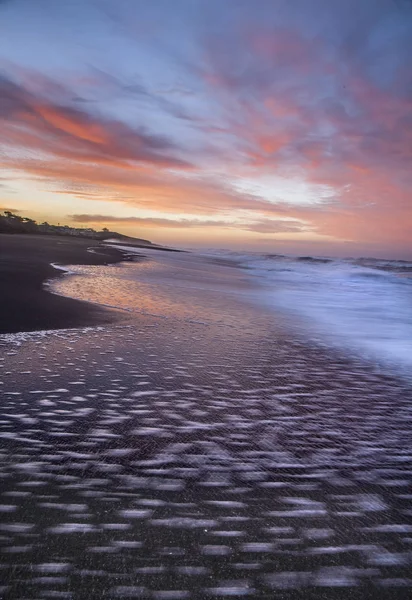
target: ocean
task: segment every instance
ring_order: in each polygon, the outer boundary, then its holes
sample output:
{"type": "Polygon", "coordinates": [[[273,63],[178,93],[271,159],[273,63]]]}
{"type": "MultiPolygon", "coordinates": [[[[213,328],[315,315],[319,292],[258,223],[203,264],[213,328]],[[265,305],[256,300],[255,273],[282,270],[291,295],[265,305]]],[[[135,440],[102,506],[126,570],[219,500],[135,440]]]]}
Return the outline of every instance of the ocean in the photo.
{"type": "Polygon", "coordinates": [[[147,257],[141,262],[104,267],[70,267],[72,277],[55,280],[51,284],[51,289],[58,293],[127,310],[205,322],[218,319],[230,321],[230,315],[223,316],[224,308],[216,311],[214,304],[224,305],[225,297],[256,306],[268,313],[272,312],[274,321],[283,313],[285,325],[301,337],[343,350],[351,355],[380,363],[407,373],[412,363],[412,262],[369,258],[341,259],[316,256],[293,257],[284,255],[214,250],[174,253],[135,249],[125,246],[116,246],[147,257]]]}
{"type": "Polygon", "coordinates": [[[306,328],[319,335],[328,343],[344,347],[348,350],[372,359],[382,360],[405,367],[412,365],[412,262],[369,258],[349,259],[337,259],[307,256],[299,257],[265,254],[239,256],[239,264],[250,271],[251,276],[261,287],[261,302],[277,310],[281,309],[295,315],[301,329],[306,328]]]}

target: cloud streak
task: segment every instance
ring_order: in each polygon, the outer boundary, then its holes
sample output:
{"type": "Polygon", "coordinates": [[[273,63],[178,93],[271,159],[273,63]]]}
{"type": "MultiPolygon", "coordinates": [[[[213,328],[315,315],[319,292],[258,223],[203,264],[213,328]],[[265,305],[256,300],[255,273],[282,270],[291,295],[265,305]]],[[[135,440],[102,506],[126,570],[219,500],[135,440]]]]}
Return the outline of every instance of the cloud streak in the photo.
{"type": "Polygon", "coordinates": [[[183,218],[179,219],[139,217],[135,216],[121,217],[111,215],[89,214],[73,214],[67,216],[75,223],[111,224],[132,225],[154,228],[159,227],[163,228],[184,229],[197,228],[202,229],[206,228],[221,229],[236,229],[261,233],[265,234],[284,233],[301,232],[304,228],[303,223],[289,219],[285,220],[267,219],[242,223],[241,222],[210,220],[190,219],[183,218]]]}
{"type": "Polygon", "coordinates": [[[0,79],[0,129],[3,145],[47,154],[51,158],[60,158],[83,163],[112,165],[121,168],[131,168],[136,165],[150,164],[170,168],[190,168],[190,163],[178,157],[179,147],[165,136],[150,133],[145,126],[132,127],[122,122],[108,119],[67,105],[60,104],[38,96],[3,75],[0,79]]]}

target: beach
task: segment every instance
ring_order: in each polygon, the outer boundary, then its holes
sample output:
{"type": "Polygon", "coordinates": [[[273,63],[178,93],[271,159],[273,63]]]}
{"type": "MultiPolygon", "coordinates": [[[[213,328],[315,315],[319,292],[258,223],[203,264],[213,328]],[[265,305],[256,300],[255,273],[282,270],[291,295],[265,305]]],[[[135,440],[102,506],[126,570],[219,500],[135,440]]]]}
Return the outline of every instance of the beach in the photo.
{"type": "Polygon", "coordinates": [[[84,251],[90,244],[79,244],[79,257],[44,254],[42,282],[52,276],[46,261],[74,265],[72,274],[55,280],[39,293],[50,298],[82,307],[82,324],[59,323],[55,331],[29,331],[0,336],[0,385],[1,493],[0,497],[1,589],[4,598],[147,598],[154,599],[209,598],[408,598],[411,586],[412,500],[412,383],[376,361],[330,347],[320,335],[296,327],[297,317],[258,303],[259,292],[246,271],[220,259],[141,251],[145,258],[135,262],[118,262],[120,250],[109,248],[103,258],[84,251]],[[95,310],[112,322],[93,321],[95,310]]]}
{"type": "MultiPolygon", "coordinates": [[[[91,240],[60,236],[14,235],[0,234],[0,333],[38,330],[68,328],[113,322],[116,318],[114,311],[110,313],[98,307],[71,299],[52,295],[46,291],[43,286],[46,281],[64,273],[63,265],[71,264],[96,265],[109,265],[127,259],[127,253],[91,240]]],[[[136,254],[133,260],[139,260],[136,254]]]]}

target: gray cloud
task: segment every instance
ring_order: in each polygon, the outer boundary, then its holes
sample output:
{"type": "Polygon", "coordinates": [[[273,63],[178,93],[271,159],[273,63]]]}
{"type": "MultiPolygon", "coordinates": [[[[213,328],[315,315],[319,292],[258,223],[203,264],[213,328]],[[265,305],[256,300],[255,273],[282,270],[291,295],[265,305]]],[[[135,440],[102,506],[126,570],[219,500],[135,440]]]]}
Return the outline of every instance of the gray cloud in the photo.
{"type": "Polygon", "coordinates": [[[265,234],[269,234],[291,232],[302,232],[304,229],[304,224],[298,221],[269,219],[264,219],[242,223],[213,220],[183,219],[153,218],[137,217],[133,216],[127,217],[120,217],[112,215],[90,214],[73,214],[68,216],[73,222],[82,223],[121,224],[126,224],[149,227],[182,228],[210,228],[237,229],[265,234]]]}
{"type": "Polygon", "coordinates": [[[178,228],[201,227],[226,226],[231,226],[227,224],[221,221],[189,219],[148,218],[131,216],[129,217],[119,217],[111,215],[89,214],[75,214],[67,216],[74,222],[83,223],[104,223],[131,224],[145,226],[178,228]]]}

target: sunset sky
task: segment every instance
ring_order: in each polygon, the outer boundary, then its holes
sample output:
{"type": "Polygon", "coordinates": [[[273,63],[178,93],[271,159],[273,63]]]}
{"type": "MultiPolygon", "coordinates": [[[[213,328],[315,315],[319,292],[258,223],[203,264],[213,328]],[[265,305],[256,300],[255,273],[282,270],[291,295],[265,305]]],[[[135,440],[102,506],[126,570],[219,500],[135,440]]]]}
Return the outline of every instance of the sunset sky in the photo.
{"type": "Polygon", "coordinates": [[[412,0],[0,0],[0,208],[17,210],[40,221],[112,229],[165,244],[256,250],[412,258],[412,0]]]}

